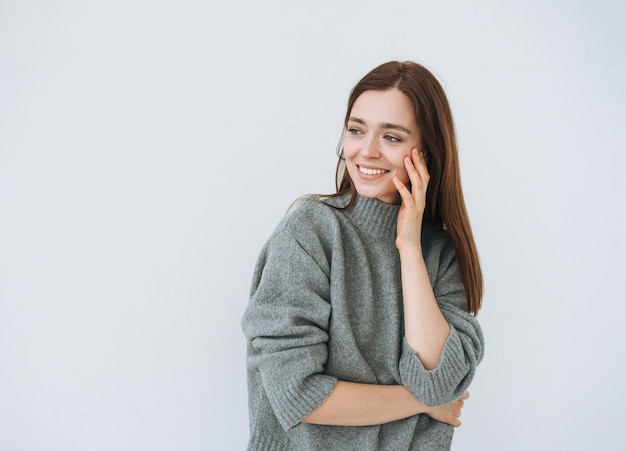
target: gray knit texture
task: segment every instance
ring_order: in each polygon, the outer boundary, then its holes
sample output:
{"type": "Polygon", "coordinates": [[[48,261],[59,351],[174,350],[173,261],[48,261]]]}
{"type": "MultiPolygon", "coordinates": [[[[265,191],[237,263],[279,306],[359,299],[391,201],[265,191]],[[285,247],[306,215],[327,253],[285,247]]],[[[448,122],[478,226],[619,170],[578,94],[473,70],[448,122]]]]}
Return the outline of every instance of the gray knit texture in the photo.
{"type": "Polygon", "coordinates": [[[344,210],[335,209],[326,204],[345,205],[349,197],[320,200],[310,196],[286,215],[261,251],[253,277],[249,304],[242,320],[242,327],[248,342],[248,386],[251,435],[249,445],[250,450],[449,450],[454,429],[423,414],[378,426],[356,427],[325,426],[302,423],[330,394],[338,380],[378,384],[403,384],[426,405],[442,405],[459,398],[468,387],[482,356],[484,342],[479,323],[468,313],[464,289],[451,239],[445,230],[424,226],[422,236],[423,255],[438,305],[452,328],[438,367],[430,371],[425,369],[417,356],[404,340],[404,331],[399,253],[395,246],[398,206],[358,196],[354,207],[344,210]]]}

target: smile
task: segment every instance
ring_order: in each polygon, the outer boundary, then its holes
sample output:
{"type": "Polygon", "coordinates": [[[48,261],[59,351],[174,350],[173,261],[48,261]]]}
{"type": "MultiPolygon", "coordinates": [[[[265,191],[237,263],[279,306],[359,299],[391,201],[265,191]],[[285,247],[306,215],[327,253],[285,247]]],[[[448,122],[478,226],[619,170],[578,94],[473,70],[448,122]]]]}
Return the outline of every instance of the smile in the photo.
{"type": "Polygon", "coordinates": [[[374,169],[364,168],[360,166],[358,166],[359,171],[364,174],[369,175],[377,175],[389,172],[388,170],[380,169],[374,169]]]}

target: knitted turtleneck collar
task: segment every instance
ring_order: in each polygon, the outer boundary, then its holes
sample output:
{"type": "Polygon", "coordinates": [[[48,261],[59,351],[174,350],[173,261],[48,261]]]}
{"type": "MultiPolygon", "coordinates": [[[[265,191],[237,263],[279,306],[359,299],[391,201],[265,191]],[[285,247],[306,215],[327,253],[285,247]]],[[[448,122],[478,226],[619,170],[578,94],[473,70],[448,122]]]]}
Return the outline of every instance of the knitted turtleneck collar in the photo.
{"type": "MultiPolygon", "coordinates": [[[[366,233],[381,238],[388,238],[395,239],[397,232],[397,219],[400,206],[384,202],[374,198],[363,197],[357,193],[353,206],[345,211],[346,216],[358,227],[366,233]]],[[[344,206],[350,201],[350,192],[340,198],[345,200],[344,206]]]]}

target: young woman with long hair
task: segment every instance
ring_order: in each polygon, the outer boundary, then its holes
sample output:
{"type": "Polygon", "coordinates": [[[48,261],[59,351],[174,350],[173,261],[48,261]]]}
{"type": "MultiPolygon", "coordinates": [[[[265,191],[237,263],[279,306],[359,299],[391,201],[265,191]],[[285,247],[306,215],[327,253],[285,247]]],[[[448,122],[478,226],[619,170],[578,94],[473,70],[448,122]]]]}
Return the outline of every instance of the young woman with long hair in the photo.
{"type": "Polygon", "coordinates": [[[462,193],[456,140],[451,110],[441,85],[427,68],[411,62],[390,62],[377,67],[359,81],[349,97],[337,169],[337,193],[327,196],[308,196],[285,216],[262,250],[253,277],[250,301],[241,324],[248,341],[248,382],[251,436],[248,449],[335,449],[342,450],[411,449],[449,449],[470,384],[483,352],[483,336],[475,316],[480,308],[483,288],[481,269],[462,193]]]}

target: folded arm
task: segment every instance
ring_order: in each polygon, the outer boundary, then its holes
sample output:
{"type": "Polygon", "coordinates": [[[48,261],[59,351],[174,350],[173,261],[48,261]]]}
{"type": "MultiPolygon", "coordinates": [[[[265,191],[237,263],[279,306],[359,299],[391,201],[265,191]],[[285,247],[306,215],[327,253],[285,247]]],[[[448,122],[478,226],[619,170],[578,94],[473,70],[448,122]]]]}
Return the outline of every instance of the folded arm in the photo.
{"type": "Polygon", "coordinates": [[[468,392],[459,399],[440,407],[429,407],[419,401],[402,385],[387,385],[363,384],[339,381],[329,397],[312,413],[302,421],[306,423],[345,426],[365,426],[382,424],[410,417],[420,413],[424,413],[439,421],[455,426],[460,426],[459,416],[465,400],[469,396],[468,392]]]}

